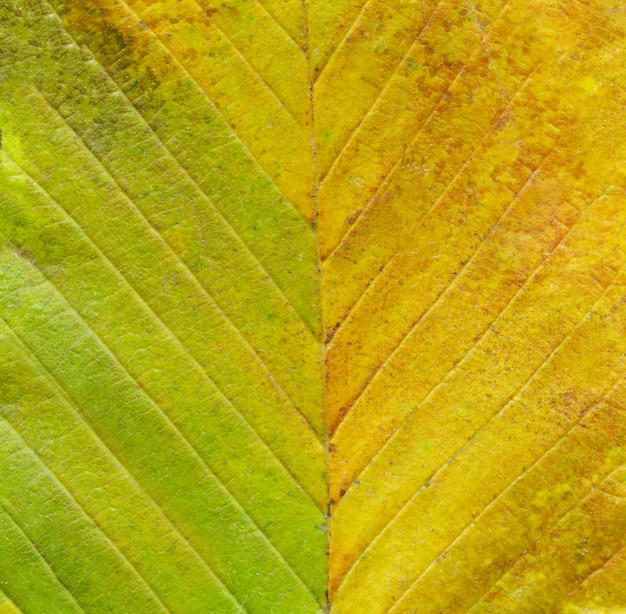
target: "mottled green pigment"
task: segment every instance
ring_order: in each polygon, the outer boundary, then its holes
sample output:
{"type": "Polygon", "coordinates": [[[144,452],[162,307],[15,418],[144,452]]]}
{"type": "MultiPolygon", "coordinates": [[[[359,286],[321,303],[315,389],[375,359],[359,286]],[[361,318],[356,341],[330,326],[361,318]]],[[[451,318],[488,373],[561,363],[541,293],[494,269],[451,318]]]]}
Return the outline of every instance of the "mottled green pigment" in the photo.
{"type": "Polygon", "coordinates": [[[0,589],[23,612],[319,612],[326,602],[326,492],[316,237],[310,225],[284,196],[208,96],[137,19],[133,26],[144,38],[120,31],[110,19],[117,2],[12,1],[0,7],[0,131],[0,483],[0,589]]]}

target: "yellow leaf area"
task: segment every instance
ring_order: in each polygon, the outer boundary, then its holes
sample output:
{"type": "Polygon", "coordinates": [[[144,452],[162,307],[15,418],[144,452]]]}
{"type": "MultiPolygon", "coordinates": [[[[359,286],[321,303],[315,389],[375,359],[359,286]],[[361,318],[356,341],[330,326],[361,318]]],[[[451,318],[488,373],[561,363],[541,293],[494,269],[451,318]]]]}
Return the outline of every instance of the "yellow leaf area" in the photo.
{"type": "Polygon", "coordinates": [[[0,11],[0,613],[143,613],[262,614],[616,613],[626,611],[626,13],[621,0],[3,0],[0,11]]]}
{"type": "Polygon", "coordinates": [[[317,80],[315,94],[323,266],[323,305],[326,330],[327,408],[330,437],[330,594],[334,613],[545,612],[613,612],[626,605],[626,293],[626,121],[623,113],[626,79],[626,11],[618,2],[488,1],[480,2],[366,2],[317,80]]]}

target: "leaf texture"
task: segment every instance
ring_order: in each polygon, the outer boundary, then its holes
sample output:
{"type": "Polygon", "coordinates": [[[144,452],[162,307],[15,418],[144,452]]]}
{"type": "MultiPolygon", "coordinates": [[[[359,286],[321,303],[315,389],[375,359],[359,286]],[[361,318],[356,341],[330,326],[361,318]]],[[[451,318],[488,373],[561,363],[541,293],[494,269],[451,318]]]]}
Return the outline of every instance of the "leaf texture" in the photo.
{"type": "Polygon", "coordinates": [[[580,594],[624,546],[624,339],[626,316],[624,309],[624,123],[615,113],[624,73],[624,15],[616,4],[604,3],[510,2],[392,4],[368,2],[328,64],[315,101],[332,129],[327,132],[320,193],[322,215],[323,305],[327,330],[327,405],[330,436],[331,547],[330,590],[335,612],[533,612],[573,611],[588,605],[624,606],[623,599],[610,583],[580,594]],[[367,79],[348,59],[369,53],[367,79]],[[366,80],[356,105],[343,85],[366,80]]]}
{"type": "Polygon", "coordinates": [[[626,118],[626,11],[615,0],[8,0],[0,12],[0,613],[119,612],[332,614],[618,612],[626,608],[626,118]]]}
{"type": "MultiPolygon", "coordinates": [[[[209,612],[268,611],[318,612],[324,605],[326,585],[326,488],[316,239],[307,220],[311,215],[309,191],[302,188],[312,171],[306,114],[297,115],[278,99],[282,95],[296,111],[299,103],[278,87],[274,57],[253,55],[242,23],[258,24],[242,13],[242,22],[210,16],[213,9],[192,3],[90,2],[7,2],[2,5],[2,118],[0,314],[2,330],[2,472],[6,594],[24,611],[209,612]],[[277,134],[286,143],[281,161],[263,151],[277,134]],[[252,100],[259,102],[257,116],[247,113],[252,100]]],[[[306,80],[304,52],[294,57],[294,44],[259,3],[248,9],[270,27],[267,41],[281,40],[294,75],[288,86],[308,100],[307,88],[298,88],[298,73],[306,80]]]]}

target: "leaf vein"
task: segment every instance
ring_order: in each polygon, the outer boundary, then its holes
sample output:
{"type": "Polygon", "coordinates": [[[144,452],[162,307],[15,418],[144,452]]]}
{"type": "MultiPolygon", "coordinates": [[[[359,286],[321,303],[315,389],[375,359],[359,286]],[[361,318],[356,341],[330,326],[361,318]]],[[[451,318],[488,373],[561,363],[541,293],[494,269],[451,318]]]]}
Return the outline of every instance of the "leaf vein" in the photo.
{"type": "Polygon", "coordinates": [[[295,116],[285,103],[267,82],[259,72],[237,47],[233,41],[202,6],[199,4],[198,0],[191,0],[194,5],[202,12],[220,32],[233,48],[242,61],[247,65],[265,87],[272,94],[274,98],[300,129],[301,125],[295,116]]]}
{"type": "MultiPolygon", "coordinates": [[[[336,428],[338,428],[343,420],[374,381],[379,374],[383,373],[385,368],[401,348],[413,332],[419,325],[435,308],[448,292],[460,282],[461,274],[468,266],[472,264],[484,245],[486,240],[495,233],[523,191],[535,177],[540,167],[556,147],[557,141],[552,147],[514,196],[484,240],[478,245],[470,257],[460,270],[458,274],[450,284],[440,291],[435,300],[418,318],[409,329],[401,338],[399,342],[385,360],[379,365],[368,379],[365,385],[350,404],[341,421],[336,428]]],[[[556,248],[567,235],[567,232],[556,245],[550,253],[556,248]]],[[[481,337],[466,356],[482,341],[481,337]]],[[[519,293],[519,289],[507,305],[515,299],[519,293]]],[[[435,207],[436,203],[423,217],[429,214],[435,207]]],[[[500,317],[499,314],[492,324],[496,323],[500,317]]],[[[398,255],[391,257],[390,262],[398,255]]]]}
{"type": "MultiPolygon", "coordinates": [[[[185,271],[191,280],[208,299],[222,318],[235,333],[247,349],[255,358],[265,371],[274,388],[313,433],[316,439],[321,440],[308,419],[297,407],[277,381],[272,372],[249,342],[216,302],[214,298],[200,282],[196,276],[178,254],[151,223],[142,211],[130,197],[108,170],[103,163],[89,148],[83,139],[42,93],[41,94],[49,106],[80,142],[83,148],[100,167],[130,204],[154,235],[158,237],[161,243],[165,245],[176,261],[185,271]]],[[[177,336],[167,327],[165,328],[175,337],[187,354],[203,371],[208,379],[226,401],[235,409],[233,402],[223,392],[177,336]]],[[[65,209],[58,204],[23,168],[19,167],[56,205],[66,213],[79,228],[84,231],[65,209]]],[[[154,310],[149,307],[150,311],[156,316],[154,310]]],[[[111,262],[111,269],[117,270],[111,262]]],[[[143,303],[148,303],[141,297],[143,303]]],[[[134,288],[128,281],[129,287],[134,288]]],[[[135,294],[139,295],[135,289],[135,294]]],[[[126,276],[122,276],[127,280],[126,276]]],[[[258,433],[258,437],[262,439],[258,433]]]]}
{"type": "MultiPolygon", "coordinates": [[[[584,417],[574,422],[563,436],[562,436],[542,454],[526,469],[501,491],[455,538],[442,552],[442,555],[448,552],[487,512],[534,468],[571,435],[571,434],[581,423],[584,417]]],[[[399,604],[402,599],[428,572],[436,563],[436,559],[421,573],[398,599],[396,603],[389,611],[390,612],[399,604]]],[[[602,404],[613,392],[623,380],[619,378],[609,391],[605,394],[603,398],[597,401],[594,406],[585,416],[588,416],[595,412],[602,404]]],[[[479,602],[499,580],[498,578],[474,603],[479,602]]],[[[518,557],[501,575],[500,578],[506,574],[516,563],[522,557],[518,557]]],[[[557,521],[548,526],[558,525],[558,519],[557,521]]],[[[470,610],[473,604],[469,604],[468,611],[470,610]]],[[[534,543],[539,540],[540,535],[534,543]]],[[[565,515],[572,510],[568,510],[565,515]]]]}
{"type": "Polygon", "coordinates": [[[326,178],[332,171],[346,149],[350,144],[354,135],[368,119],[377,103],[381,100],[396,74],[413,49],[421,35],[432,21],[437,11],[445,0],[439,0],[435,5],[428,16],[423,25],[416,34],[414,39],[409,48],[394,68],[384,85],[362,118],[349,133],[343,146],[331,163],[321,179],[321,184],[323,184],[326,178]]]}
{"type": "MultiPolygon", "coordinates": [[[[143,394],[149,399],[151,404],[178,435],[194,457],[198,459],[207,471],[211,475],[240,511],[250,522],[269,547],[285,565],[293,577],[315,598],[311,590],[288,562],[284,558],[282,554],[271,541],[268,536],[258,525],[238,500],[226,486],[224,482],[217,476],[197,450],[179,429],[178,427],[149,394],[146,390],[141,388],[135,379],[128,371],[118,358],[91,326],[77,312],[77,316],[93,334],[103,349],[115,362],[126,375],[138,388],[143,390],[143,394]]],[[[177,339],[171,331],[131,285],[126,280],[128,284],[142,303],[153,315],[160,325],[177,339]]],[[[213,381],[199,363],[192,356],[188,354],[191,358],[205,374],[208,380],[214,387],[220,396],[247,422],[243,416],[234,407],[215,385],[213,381]]],[[[41,190],[61,209],[59,204],[31,177],[31,181],[41,190]]],[[[304,488],[289,471],[289,470],[274,453],[276,459],[292,477],[299,487],[304,488]]],[[[51,286],[61,295],[71,309],[70,304],[58,288],[46,277],[51,286]]],[[[95,244],[90,240],[95,249],[100,253],[105,261],[109,263],[112,269],[119,273],[106,258],[95,244]]],[[[183,350],[185,347],[178,341],[183,350]]],[[[261,437],[257,434],[260,440],[265,443],[261,437]]],[[[25,175],[30,176],[24,170],[25,175]]],[[[251,429],[255,429],[248,423],[251,429]]],[[[265,444],[272,453],[271,449],[265,444]]],[[[16,246],[12,244],[16,250],[16,246]]]]}
{"type": "MultiPolygon", "coordinates": [[[[18,431],[14,428],[12,424],[5,419],[5,423],[9,426],[16,438],[18,438],[24,447],[32,453],[59,486],[66,495],[91,523],[95,530],[101,533],[107,543],[119,556],[132,571],[142,584],[144,584],[159,605],[162,611],[173,613],[160,599],[153,588],[147,581],[138,571],[129,559],[120,551],[118,547],[108,536],[102,529],[97,526],[91,517],[84,509],[54,472],[46,464],[34,450],[28,446],[18,431]]],[[[39,549],[25,532],[16,519],[13,514],[11,514],[6,506],[2,505],[3,509],[16,526],[37,552],[40,557],[46,564],[55,576],[59,582],[73,598],[76,604],[83,612],[85,611],[68,588],[57,575],[39,549]]]]}
{"type": "MultiPolygon", "coordinates": [[[[170,158],[174,161],[188,181],[196,188],[219,218],[223,221],[229,231],[272,284],[285,303],[293,310],[301,321],[307,332],[314,336],[312,330],[303,317],[285,296],[283,290],[275,279],[265,268],[250,246],[237,232],[221,211],[212,201],[206,192],[191,175],[144,117],[133,104],[106,67],[98,60],[90,48],[89,53],[95,64],[101,68],[116,89],[134,111],[136,115],[148,129],[153,136],[162,146],[170,158]]],[[[223,115],[218,107],[213,105],[214,110],[219,113],[226,125],[228,125],[236,139],[249,155],[260,167],[284,200],[288,203],[301,219],[302,216],[296,208],[269,176],[260,163],[223,115]]],[[[161,41],[152,31],[151,36],[159,46],[167,52],[180,67],[183,72],[193,81],[204,94],[208,96],[207,92],[197,83],[185,67],[161,41]]],[[[67,36],[77,48],[81,48],[64,25],[61,17],[52,5],[49,0],[44,0],[49,7],[67,36]]],[[[127,7],[129,12],[138,17],[123,0],[119,0],[127,7]]]]}
{"type": "MultiPolygon", "coordinates": [[[[448,86],[446,90],[436,103],[431,113],[422,123],[412,138],[408,146],[403,151],[410,148],[417,139],[434,116],[442,103],[456,82],[466,70],[468,65],[484,43],[488,34],[500,17],[511,0],[505,0],[503,5],[478,44],[473,50],[467,63],[460,67],[457,73],[448,86]]],[[[381,189],[388,179],[390,179],[396,169],[400,164],[404,156],[404,152],[381,180],[375,192],[361,211],[355,213],[355,218],[349,229],[340,239],[338,243],[326,257],[325,260],[329,260],[334,254],[342,246],[349,235],[355,233],[362,217],[369,209],[372,205],[381,189]]]]}
{"type": "MultiPolygon", "coordinates": [[[[604,297],[613,284],[618,275],[626,268],[625,264],[613,275],[610,282],[602,292],[599,297],[593,305],[577,323],[570,332],[566,334],[545,360],[535,369],[531,375],[517,391],[511,395],[498,412],[489,418],[463,445],[456,453],[433,474],[429,481],[434,480],[444,468],[448,465],[464,451],[476,438],[479,433],[484,432],[493,421],[504,412],[507,407],[532,383],[537,375],[549,362],[557,352],[572,336],[593,311],[598,304],[604,297]]],[[[384,535],[407,507],[412,503],[422,490],[424,486],[423,483],[413,495],[393,516],[353,564],[348,571],[342,582],[353,572],[358,563],[378,540],[384,535]]]]}
{"type": "Polygon", "coordinates": [[[63,386],[54,373],[54,370],[50,370],[46,366],[17,333],[4,319],[0,317],[2,321],[10,331],[22,352],[28,355],[39,367],[51,384],[56,393],[72,408],[74,413],[93,435],[96,440],[111,457],[114,464],[118,466],[138,489],[156,508],[160,512],[174,532],[187,546],[192,554],[218,583],[237,607],[241,605],[205,559],[194,547],[168,516],[162,506],[158,504],[115,453],[104,441],[91,423],[80,409],[80,405],[63,386]]]}
{"type": "MultiPolygon", "coordinates": [[[[475,601],[471,603],[466,611],[468,613],[475,609],[475,607],[498,583],[505,576],[513,569],[518,562],[522,560],[525,554],[526,549],[521,555],[514,559],[510,565],[505,569],[499,575],[475,601]]],[[[553,523],[548,526],[547,529],[556,526],[572,513],[573,510],[579,508],[580,504],[589,499],[593,494],[593,489],[590,494],[581,499],[575,507],[567,511],[553,523]]],[[[608,480],[613,475],[622,469],[625,465],[621,465],[609,474],[604,481],[608,480]]],[[[531,546],[536,545],[543,535],[542,533],[537,539],[532,542],[531,546]]],[[[514,483],[509,486],[509,488],[513,486],[523,475],[517,478],[514,483]]],[[[600,490],[599,485],[594,488],[600,490]]],[[[541,461],[540,457],[537,462],[541,461]]],[[[600,571],[598,569],[594,571],[600,571]]],[[[605,564],[609,561],[607,560],[605,564]]],[[[583,579],[581,583],[585,580],[583,579]]]]}
{"type": "MultiPolygon", "coordinates": [[[[516,98],[525,88],[536,71],[535,67],[525,79],[504,109],[492,123],[480,141],[472,151],[453,178],[449,181],[440,195],[433,204],[420,218],[418,222],[422,220],[427,216],[434,211],[438,204],[443,200],[450,189],[463,172],[471,162],[473,157],[493,131],[498,122],[509,109],[516,98]]],[[[346,314],[340,326],[334,331],[332,339],[337,337],[337,335],[352,313],[353,313],[364,296],[373,285],[377,278],[381,276],[386,268],[397,254],[394,254],[381,268],[379,272],[367,286],[346,314]]],[[[330,346],[332,346],[332,340],[331,341],[330,346]]]]}

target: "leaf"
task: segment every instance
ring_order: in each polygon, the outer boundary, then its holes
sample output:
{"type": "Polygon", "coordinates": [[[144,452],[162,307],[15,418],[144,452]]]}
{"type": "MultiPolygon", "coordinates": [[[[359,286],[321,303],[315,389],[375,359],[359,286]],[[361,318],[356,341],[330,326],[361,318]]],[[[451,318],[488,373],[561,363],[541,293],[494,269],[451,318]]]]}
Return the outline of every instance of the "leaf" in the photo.
{"type": "Polygon", "coordinates": [[[286,69],[295,71],[293,81],[281,89],[274,69],[248,41],[260,24],[249,19],[256,11],[290,58],[296,45],[258,4],[239,20],[205,16],[214,9],[206,4],[39,1],[4,3],[0,11],[2,49],[2,123],[0,299],[3,417],[0,427],[3,539],[2,588],[22,611],[176,611],[199,612],[278,611],[318,612],[326,600],[326,491],[316,240],[309,223],[311,200],[302,186],[312,174],[305,113],[298,114],[299,71],[306,69],[303,52],[286,69]],[[281,149],[277,155],[262,152],[269,142],[281,149]],[[252,101],[260,103],[255,114],[247,113],[252,101]]]}
{"type": "Polygon", "coordinates": [[[623,585],[626,525],[624,383],[625,298],[624,120],[615,113],[623,98],[625,24],[623,10],[610,2],[512,2],[404,3],[367,3],[322,74],[327,76],[316,91],[316,118],[341,117],[321,142],[324,175],[319,190],[322,212],[321,240],[324,263],[323,307],[327,332],[327,408],[329,419],[331,512],[330,593],[335,613],[574,612],[625,606],[623,585]],[[364,81],[358,96],[342,86],[364,81]]]}
{"type": "Polygon", "coordinates": [[[626,175],[625,64],[626,14],[617,0],[384,0],[6,0],[0,10],[0,612],[212,612],[343,613],[614,612],[626,607],[626,363],[626,175]]]}

